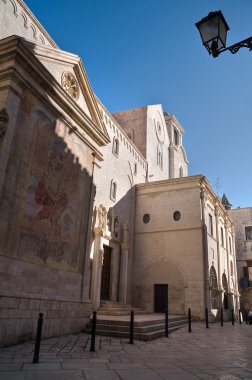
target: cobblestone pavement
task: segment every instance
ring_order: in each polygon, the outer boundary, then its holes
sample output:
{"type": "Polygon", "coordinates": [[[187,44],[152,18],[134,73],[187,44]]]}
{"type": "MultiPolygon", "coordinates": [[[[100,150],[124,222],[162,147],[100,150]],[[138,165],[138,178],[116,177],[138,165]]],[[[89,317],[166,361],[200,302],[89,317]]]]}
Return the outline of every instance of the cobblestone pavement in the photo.
{"type": "Polygon", "coordinates": [[[203,323],[192,323],[192,333],[188,333],[187,327],[172,333],[168,338],[160,338],[150,342],[135,341],[133,346],[125,339],[102,337],[96,337],[96,352],[90,352],[90,337],[85,334],[69,335],[45,339],[41,341],[40,360],[39,364],[32,364],[34,343],[27,343],[0,349],[0,380],[120,380],[164,380],[169,379],[173,380],[214,379],[226,380],[245,379],[252,379],[252,326],[244,324],[233,326],[227,321],[222,328],[219,324],[210,324],[208,330],[203,323]]]}

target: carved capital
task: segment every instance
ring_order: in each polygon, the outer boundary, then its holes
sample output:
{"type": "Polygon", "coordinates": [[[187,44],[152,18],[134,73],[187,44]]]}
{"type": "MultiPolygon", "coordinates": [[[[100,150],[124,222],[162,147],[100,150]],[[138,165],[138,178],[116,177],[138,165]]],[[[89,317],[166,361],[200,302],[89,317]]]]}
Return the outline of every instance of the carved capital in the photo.
{"type": "Polygon", "coordinates": [[[100,207],[95,207],[93,215],[93,230],[95,235],[104,235],[106,234],[107,226],[107,215],[106,208],[102,205],[98,206],[100,207]]]}
{"type": "Polygon", "coordinates": [[[93,234],[94,232],[95,237],[102,236],[103,236],[103,231],[101,227],[98,227],[93,229],[93,234]]]}
{"type": "Polygon", "coordinates": [[[129,243],[127,242],[122,242],[121,244],[121,248],[122,252],[128,252],[129,248],[129,243]]]}
{"type": "Polygon", "coordinates": [[[201,185],[200,190],[200,198],[204,201],[206,201],[208,198],[208,194],[209,194],[205,186],[203,185],[201,185]]]}

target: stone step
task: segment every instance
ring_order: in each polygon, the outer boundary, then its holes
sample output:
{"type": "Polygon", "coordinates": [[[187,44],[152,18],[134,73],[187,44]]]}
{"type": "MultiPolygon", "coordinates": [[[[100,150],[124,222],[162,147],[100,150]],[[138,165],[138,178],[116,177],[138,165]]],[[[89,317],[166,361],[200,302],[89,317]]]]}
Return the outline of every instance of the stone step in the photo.
{"type": "MultiPolygon", "coordinates": [[[[165,331],[164,329],[160,329],[158,330],[147,332],[134,332],[134,339],[138,340],[147,341],[153,340],[165,336],[165,331]]],[[[106,329],[102,330],[99,330],[96,332],[98,336],[107,336],[112,337],[125,338],[125,339],[129,338],[129,331],[120,331],[110,330],[112,331],[106,329]]],[[[181,328],[186,326],[186,324],[184,324],[179,326],[169,327],[168,332],[169,330],[169,334],[181,328]]],[[[91,331],[87,329],[83,332],[87,333],[91,333],[91,331]]]]}
{"type": "MultiPolygon", "coordinates": [[[[119,324],[110,324],[110,321],[101,321],[97,321],[96,328],[97,333],[99,332],[97,331],[102,331],[106,330],[108,331],[125,332],[129,332],[129,323],[119,324]]],[[[164,321],[159,321],[156,323],[157,322],[150,324],[139,325],[134,324],[134,332],[137,333],[145,333],[157,331],[161,330],[164,331],[165,327],[164,321]]],[[[179,327],[185,325],[187,322],[183,320],[179,321],[173,321],[168,323],[168,329],[175,327],[179,327]]],[[[87,331],[88,329],[91,333],[91,326],[92,326],[91,322],[90,322],[87,327],[87,331]]]]}
{"type": "Polygon", "coordinates": [[[117,302],[105,301],[101,301],[101,306],[102,310],[104,308],[120,308],[124,307],[126,308],[130,308],[133,306],[124,304],[117,302]]]}
{"type": "MultiPolygon", "coordinates": [[[[121,320],[114,320],[111,318],[107,319],[103,319],[103,317],[100,318],[98,314],[97,315],[97,325],[101,324],[105,324],[121,326],[129,326],[130,320],[130,318],[125,319],[121,320]]],[[[164,318],[153,318],[149,320],[140,321],[134,320],[134,326],[138,327],[151,325],[160,323],[163,324],[165,323],[164,318]]],[[[187,317],[183,316],[177,316],[175,317],[169,316],[168,325],[169,325],[174,322],[177,323],[186,321],[187,324],[187,317]]],[[[90,323],[92,322],[92,318],[90,318],[90,323]]],[[[148,319],[148,314],[147,316],[146,313],[143,315],[146,315],[148,319]]]]}
{"type": "Polygon", "coordinates": [[[97,314],[101,315],[120,316],[128,316],[131,314],[131,310],[134,310],[134,314],[139,315],[145,315],[146,313],[145,311],[139,310],[135,310],[131,308],[132,309],[122,309],[116,308],[118,309],[109,309],[107,310],[103,309],[99,309],[97,310],[97,314]]]}
{"type": "Polygon", "coordinates": [[[101,306],[97,311],[98,314],[101,315],[121,316],[126,315],[124,316],[130,315],[131,311],[133,310],[136,314],[140,315],[142,314],[146,314],[146,312],[137,307],[133,307],[130,305],[124,305],[118,302],[106,301],[101,301],[101,306]]]}
{"type": "MultiPolygon", "coordinates": [[[[138,321],[134,321],[134,339],[147,341],[152,340],[165,335],[165,323],[164,318],[160,317],[156,319],[152,314],[152,319],[148,320],[149,315],[146,315],[145,320],[138,321]]],[[[96,334],[103,336],[110,336],[122,338],[129,338],[129,332],[130,324],[129,320],[103,319],[98,318],[96,326],[96,334]]],[[[168,326],[169,333],[187,325],[187,318],[184,316],[179,316],[173,317],[169,317],[168,326]]],[[[84,331],[86,333],[91,333],[92,320],[91,319],[87,327],[84,331]]]]}

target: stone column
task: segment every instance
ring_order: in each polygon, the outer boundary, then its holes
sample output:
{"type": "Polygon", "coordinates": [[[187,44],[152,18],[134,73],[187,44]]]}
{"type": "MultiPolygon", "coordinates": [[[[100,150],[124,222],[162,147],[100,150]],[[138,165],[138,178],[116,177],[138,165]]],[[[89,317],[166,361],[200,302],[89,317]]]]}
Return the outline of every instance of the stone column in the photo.
{"type": "Polygon", "coordinates": [[[235,240],[235,224],[232,224],[231,231],[232,229],[232,244],[233,262],[233,275],[234,289],[233,304],[235,309],[236,315],[240,306],[240,297],[238,284],[237,269],[236,257],[235,240]]]}
{"type": "Polygon", "coordinates": [[[230,288],[230,270],[229,263],[230,265],[229,260],[229,244],[228,233],[229,225],[226,220],[225,223],[226,239],[226,253],[227,267],[227,271],[228,285],[229,290],[230,288]]]}
{"type": "Polygon", "coordinates": [[[127,302],[127,287],[128,267],[128,263],[129,243],[129,234],[128,223],[126,222],[123,228],[122,235],[121,251],[120,272],[119,294],[119,300],[124,304],[128,303],[127,302]]]}
{"type": "Polygon", "coordinates": [[[219,308],[222,307],[223,301],[223,297],[222,292],[223,294],[222,287],[221,279],[220,266],[220,250],[219,231],[219,208],[217,203],[215,206],[215,212],[216,228],[216,232],[217,248],[217,252],[218,270],[218,285],[219,295],[218,304],[219,308]]]}
{"type": "Polygon", "coordinates": [[[229,308],[230,309],[233,307],[234,303],[233,294],[234,294],[232,290],[231,291],[230,273],[230,264],[229,255],[230,257],[229,248],[230,250],[229,243],[229,238],[228,234],[230,225],[229,224],[227,220],[225,220],[225,224],[226,240],[226,254],[227,272],[228,290],[228,295],[227,293],[228,298],[228,302],[229,308]]]}
{"type": "Polygon", "coordinates": [[[204,285],[204,291],[205,303],[205,307],[207,307],[210,313],[211,308],[210,295],[210,289],[209,272],[208,265],[209,267],[208,258],[208,246],[207,229],[205,217],[205,204],[207,196],[207,192],[203,182],[202,180],[201,189],[200,196],[201,200],[201,204],[202,224],[202,239],[203,259],[203,263],[204,285]]]}
{"type": "Polygon", "coordinates": [[[169,153],[169,179],[173,178],[175,177],[174,160],[174,153],[175,147],[173,143],[171,143],[168,149],[169,153]]]}
{"type": "Polygon", "coordinates": [[[101,230],[102,229],[98,228],[94,230],[95,238],[94,242],[94,246],[93,265],[92,270],[91,291],[91,300],[93,308],[96,309],[100,307],[100,303],[101,283],[102,263],[103,257],[103,239],[101,234],[101,230]]]}

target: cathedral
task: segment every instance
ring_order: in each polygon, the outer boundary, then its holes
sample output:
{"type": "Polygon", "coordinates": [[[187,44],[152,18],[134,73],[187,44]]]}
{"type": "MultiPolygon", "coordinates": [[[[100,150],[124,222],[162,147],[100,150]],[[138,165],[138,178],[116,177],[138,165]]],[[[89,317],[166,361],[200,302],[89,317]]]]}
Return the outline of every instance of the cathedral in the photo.
{"type": "Polygon", "coordinates": [[[163,313],[168,307],[171,314],[184,315],[190,307],[193,318],[199,320],[204,318],[206,306],[212,319],[217,319],[222,306],[226,320],[230,318],[232,307],[237,314],[239,306],[235,245],[235,226],[229,214],[203,174],[188,176],[188,160],[183,144],[183,129],[176,117],[158,104],[114,113],[110,113],[93,92],[82,60],[71,52],[61,51],[22,0],[0,0],[0,243],[0,317],[1,321],[0,346],[33,339],[38,313],[43,312],[45,319],[43,337],[79,332],[85,327],[93,310],[98,310],[103,301],[139,307],[147,313],[163,313]]]}

